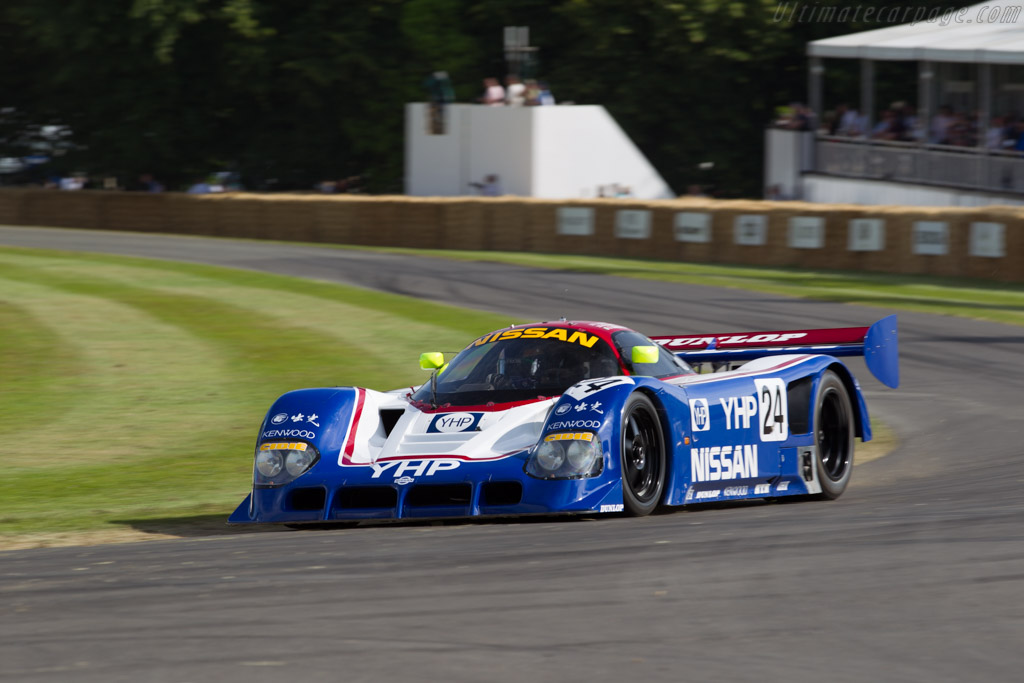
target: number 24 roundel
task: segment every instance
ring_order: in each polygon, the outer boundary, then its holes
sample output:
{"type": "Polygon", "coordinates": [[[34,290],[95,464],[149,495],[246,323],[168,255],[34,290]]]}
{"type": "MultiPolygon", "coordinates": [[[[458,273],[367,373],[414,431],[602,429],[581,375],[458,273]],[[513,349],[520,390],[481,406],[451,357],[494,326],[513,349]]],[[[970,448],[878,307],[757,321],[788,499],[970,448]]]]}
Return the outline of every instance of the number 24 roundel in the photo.
{"type": "Polygon", "coordinates": [[[786,386],[783,380],[778,378],[769,379],[754,379],[756,388],[759,408],[759,432],[761,441],[785,441],[788,437],[788,410],[786,386]]]}

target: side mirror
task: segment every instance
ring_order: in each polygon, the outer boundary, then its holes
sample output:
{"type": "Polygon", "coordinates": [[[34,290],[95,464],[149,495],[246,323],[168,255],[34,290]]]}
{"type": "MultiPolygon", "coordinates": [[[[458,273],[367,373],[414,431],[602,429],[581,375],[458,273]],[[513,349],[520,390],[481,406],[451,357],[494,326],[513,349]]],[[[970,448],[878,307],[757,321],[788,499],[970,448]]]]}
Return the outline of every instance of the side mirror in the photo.
{"type": "Polygon", "coordinates": [[[445,364],[444,359],[444,354],[441,352],[427,352],[420,355],[419,361],[421,369],[428,370],[433,370],[441,367],[445,364]]]}
{"type": "Polygon", "coordinates": [[[659,347],[654,344],[649,346],[633,346],[631,352],[631,360],[633,364],[649,364],[658,362],[659,358],[659,347]]]}

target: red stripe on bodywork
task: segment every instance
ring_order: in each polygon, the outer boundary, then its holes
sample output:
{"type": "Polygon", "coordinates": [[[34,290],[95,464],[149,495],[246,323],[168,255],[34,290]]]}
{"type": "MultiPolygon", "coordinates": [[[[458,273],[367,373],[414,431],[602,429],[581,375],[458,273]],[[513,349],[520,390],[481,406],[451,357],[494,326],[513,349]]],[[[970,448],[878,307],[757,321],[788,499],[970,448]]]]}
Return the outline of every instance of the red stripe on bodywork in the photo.
{"type": "Polygon", "coordinates": [[[359,420],[360,420],[365,401],[365,390],[361,388],[357,388],[357,402],[353,413],[353,417],[344,451],[344,457],[347,458],[353,454],[355,445],[355,438],[359,420]]]}
{"type": "Polygon", "coordinates": [[[433,414],[457,412],[502,412],[517,407],[559,398],[561,394],[554,396],[543,396],[526,400],[493,404],[456,406],[446,404],[433,408],[427,403],[420,401],[410,401],[410,404],[424,414],[433,414]]]}

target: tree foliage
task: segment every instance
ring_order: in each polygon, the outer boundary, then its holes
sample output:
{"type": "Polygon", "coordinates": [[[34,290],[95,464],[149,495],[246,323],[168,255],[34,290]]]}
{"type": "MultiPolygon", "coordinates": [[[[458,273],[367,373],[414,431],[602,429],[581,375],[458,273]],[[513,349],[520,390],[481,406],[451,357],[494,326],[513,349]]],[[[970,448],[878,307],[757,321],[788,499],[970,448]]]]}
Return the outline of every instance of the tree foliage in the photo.
{"type": "Polygon", "coordinates": [[[310,0],[300,4],[265,0],[7,0],[0,8],[0,36],[6,57],[0,64],[0,156],[22,155],[39,125],[66,125],[73,133],[74,149],[54,161],[60,171],[78,170],[130,179],[149,171],[175,187],[215,170],[240,172],[249,187],[308,188],[318,180],[363,174],[375,191],[401,191],[404,103],[424,99],[423,81],[432,70],[448,70],[460,101],[471,101],[480,94],[482,77],[503,75],[502,27],[527,24],[539,53],[538,72],[560,100],[605,105],[677,191],[692,182],[713,182],[732,195],[759,195],[763,129],[776,106],[805,98],[807,40],[877,26],[780,20],[777,0],[423,0],[310,0]],[[713,177],[702,177],[698,163],[714,161],[713,177]]]}

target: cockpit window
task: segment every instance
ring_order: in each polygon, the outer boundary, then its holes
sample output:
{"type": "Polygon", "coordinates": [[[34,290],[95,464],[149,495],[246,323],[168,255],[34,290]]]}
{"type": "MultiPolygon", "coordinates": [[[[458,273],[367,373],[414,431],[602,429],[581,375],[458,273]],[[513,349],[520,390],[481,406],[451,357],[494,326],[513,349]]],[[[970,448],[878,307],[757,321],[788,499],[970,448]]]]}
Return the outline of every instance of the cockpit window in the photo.
{"type": "Polygon", "coordinates": [[[659,345],[659,357],[656,363],[633,364],[631,360],[632,356],[632,347],[655,345],[650,339],[636,332],[629,330],[621,330],[612,334],[612,340],[619,351],[624,363],[632,375],[647,376],[662,378],[687,374],[693,374],[694,370],[686,363],[664,347],[659,345]]]}
{"type": "MultiPolygon", "coordinates": [[[[550,327],[532,327],[507,330],[483,337],[458,354],[437,377],[435,403],[439,405],[464,406],[512,402],[560,395],[580,380],[619,375],[621,370],[611,347],[598,336],[574,329],[550,327]]],[[[431,384],[427,381],[412,397],[415,401],[431,402],[431,384]]]]}

